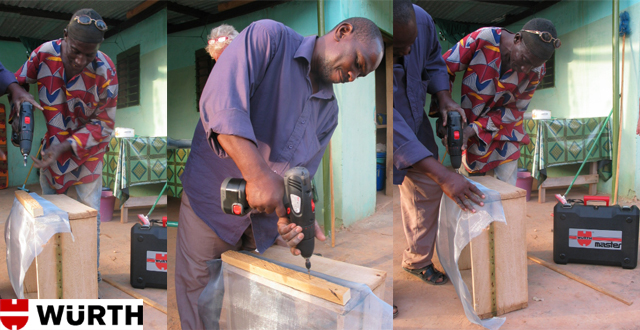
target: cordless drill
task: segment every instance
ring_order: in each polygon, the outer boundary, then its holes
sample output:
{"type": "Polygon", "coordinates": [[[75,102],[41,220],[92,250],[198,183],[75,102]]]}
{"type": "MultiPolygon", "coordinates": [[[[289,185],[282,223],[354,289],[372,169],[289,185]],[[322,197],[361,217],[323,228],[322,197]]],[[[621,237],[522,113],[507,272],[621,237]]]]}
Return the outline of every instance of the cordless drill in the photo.
{"type": "Polygon", "coordinates": [[[10,121],[13,130],[11,140],[13,145],[20,148],[20,151],[24,158],[24,165],[26,168],[27,158],[31,150],[34,132],[34,118],[33,105],[28,102],[23,102],[20,107],[19,116],[19,122],[14,122],[16,118],[11,118],[10,121]]]}
{"type": "Polygon", "coordinates": [[[451,164],[455,170],[459,169],[461,165],[462,155],[463,134],[462,121],[461,115],[455,111],[448,111],[447,114],[447,138],[448,150],[450,157],[451,164]]]}
{"type": "MultiPolygon", "coordinates": [[[[290,222],[302,227],[303,239],[296,247],[301,251],[301,255],[305,260],[305,265],[310,276],[310,259],[314,250],[315,228],[315,205],[313,199],[313,188],[309,171],[303,167],[295,167],[286,171],[284,176],[285,194],[283,198],[283,203],[286,209],[290,222]]],[[[221,202],[222,208],[225,213],[240,216],[247,214],[251,209],[246,199],[246,180],[235,178],[228,178],[223,181],[221,188],[221,202]]]]}

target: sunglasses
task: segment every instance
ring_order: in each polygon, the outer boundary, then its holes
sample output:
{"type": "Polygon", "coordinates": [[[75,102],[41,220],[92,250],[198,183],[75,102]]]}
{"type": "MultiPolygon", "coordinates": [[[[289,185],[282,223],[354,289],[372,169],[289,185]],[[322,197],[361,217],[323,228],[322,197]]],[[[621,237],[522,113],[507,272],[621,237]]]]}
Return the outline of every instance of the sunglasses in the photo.
{"type": "Polygon", "coordinates": [[[211,45],[215,44],[216,43],[220,43],[226,41],[228,38],[226,36],[222,36],[215,39],[212,39],[208,40],[208,44],[211,45]]]}
{"type": "Polygon", "coordinates": [[[76,16],[72,19],[82,25],[89,25],[95,22],[95,26],[101,31],[106,31],[108,28],[106,24],[103,20],[98,20],[94,19],[87,15],[79,15],[81,16],[76,16]]]}
{"type": "Polygon", "coordinates": [[[529,30],[522,30],[522,32],[526,32],[538,35],[542,41],[546,42],[547,43],[552,43],[553,45],[556,49],[560,47],[561,46],[561,42],[559,38],[553,38],[553,37],[550,32],[545,31],[529,30]]]}

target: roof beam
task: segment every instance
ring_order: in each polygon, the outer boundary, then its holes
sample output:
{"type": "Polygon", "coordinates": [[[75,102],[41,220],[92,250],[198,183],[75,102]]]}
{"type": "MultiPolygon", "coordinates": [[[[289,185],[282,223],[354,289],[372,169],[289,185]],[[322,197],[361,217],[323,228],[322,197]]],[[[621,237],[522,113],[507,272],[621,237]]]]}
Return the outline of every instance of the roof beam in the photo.
{"type": "Polygon", "coordinates": [[[194,17],[200,19],[204,19],[209,15],[207,12],[190,7],[178,4],[178,3],[173,2],[169,1],[167,4],[167,9],[174,12],[185,15],[194,17]]]}
{"type": "Polygon", "coordinates": [[[212,23],[244,15],[267,8],[291,1],[292,0],[281,0],[277,1],[257,1],[249,3],[245,5],[233,8],[220,13],[206,15],[207,17],[179,24],[168,26],[168,34],[174,33],[199,27],[212,23]]]}
{"type": "Polygon", "coordinates": [[[524,1],[504,0],[471,0],[477,2],[494,4],[505,5],[520,7],[532,8],[536,6],[539,2],[533,1],[524,1]]]}
{"type": "Polygon", "coordinates": [[[544,0],[540,2],[535,6],[521,13],[514,15],[506,15],[505,20],[496,24],[498,26],[506,26],[512,24],[532,15],[560,2],[562,0],[544,0]]]}
{"type": "Polygon", "coordinates": [[[167,3],[164,1],[158,1],[141,12],[137,14],[131,18],[115,26],[109,28],[109,30],[105,33],[104,38],[106,39],[114,35],[136,25],[138,23],[148,18],[154,14],[167,7],[167,3]]]}
{"type": "MultiPolygon", "coordinates": [[[[65,13],[55,12],[46,10],[31,8],[26,8],[15,6],[10,5],[0,4],[0,12],[9,12],[18,14],[24,16],[43,18],[54,19],[66,21],[70,21],[72,13],[65,13]]],[[[117,25],[123,22],[123,21],[105,18],[103,19],[107,25],[117,25]]]]}

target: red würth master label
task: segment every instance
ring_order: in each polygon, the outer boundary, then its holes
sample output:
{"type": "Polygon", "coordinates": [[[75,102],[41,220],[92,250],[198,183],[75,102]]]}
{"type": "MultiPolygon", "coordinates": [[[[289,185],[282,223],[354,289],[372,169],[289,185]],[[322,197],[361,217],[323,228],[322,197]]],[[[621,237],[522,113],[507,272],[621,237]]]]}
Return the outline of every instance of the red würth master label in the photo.
{"type": "Polygon", "coordinates": [[[569,247],[582,248],[616,250],[622,250],[622,231],[601,230],[585,229],[569,228],[569,247]]]}

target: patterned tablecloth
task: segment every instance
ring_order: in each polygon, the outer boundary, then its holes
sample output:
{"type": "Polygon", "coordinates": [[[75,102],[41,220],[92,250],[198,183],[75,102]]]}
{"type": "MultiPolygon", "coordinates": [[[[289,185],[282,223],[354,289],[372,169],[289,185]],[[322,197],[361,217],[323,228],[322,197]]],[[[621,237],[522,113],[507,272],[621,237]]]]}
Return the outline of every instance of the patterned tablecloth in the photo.
{"type": "Polygon", "coordinates": [[[115,197],[122,198],[123,192],[128,195],[128,188],[132,186],[167,182],[167,137],[151,137],[117,138],[113,137],[110,142],[109,147],[109,151],[104,155],[103,180],[103,187],[108,187],[112,190],[115,197]]]}
{"type": "Polygon", "coordinates": [[[182,193],[182,185],[180,177],[184,171],[185,166],[190,152],[190,148],[181,148],[177,149],[168,149],[168,166],[167,170],[168,190],[167,195],[171,197],[180,197],[182,193]]]}
{"type": "Polygon", "coordinates": [[[592,118],[562,119],[536,120],[528,119],[524,121],[526,133],[531,137],[531,144],[521,146],[521,155],[518,161],[518,167],[531,171],[532,175],[542,183],[547,176],[546,169],[550,167],[572,164],[580,164],[585,161],[586,155],[595,141],[596,145],[587,162],[599,161],[598,171],[602,180],[607,181],[611,176],[611,164],[612,150],[610,134],[611,126],[610,121],[599,139],[594,141],[607,117],[592,118]]]}

